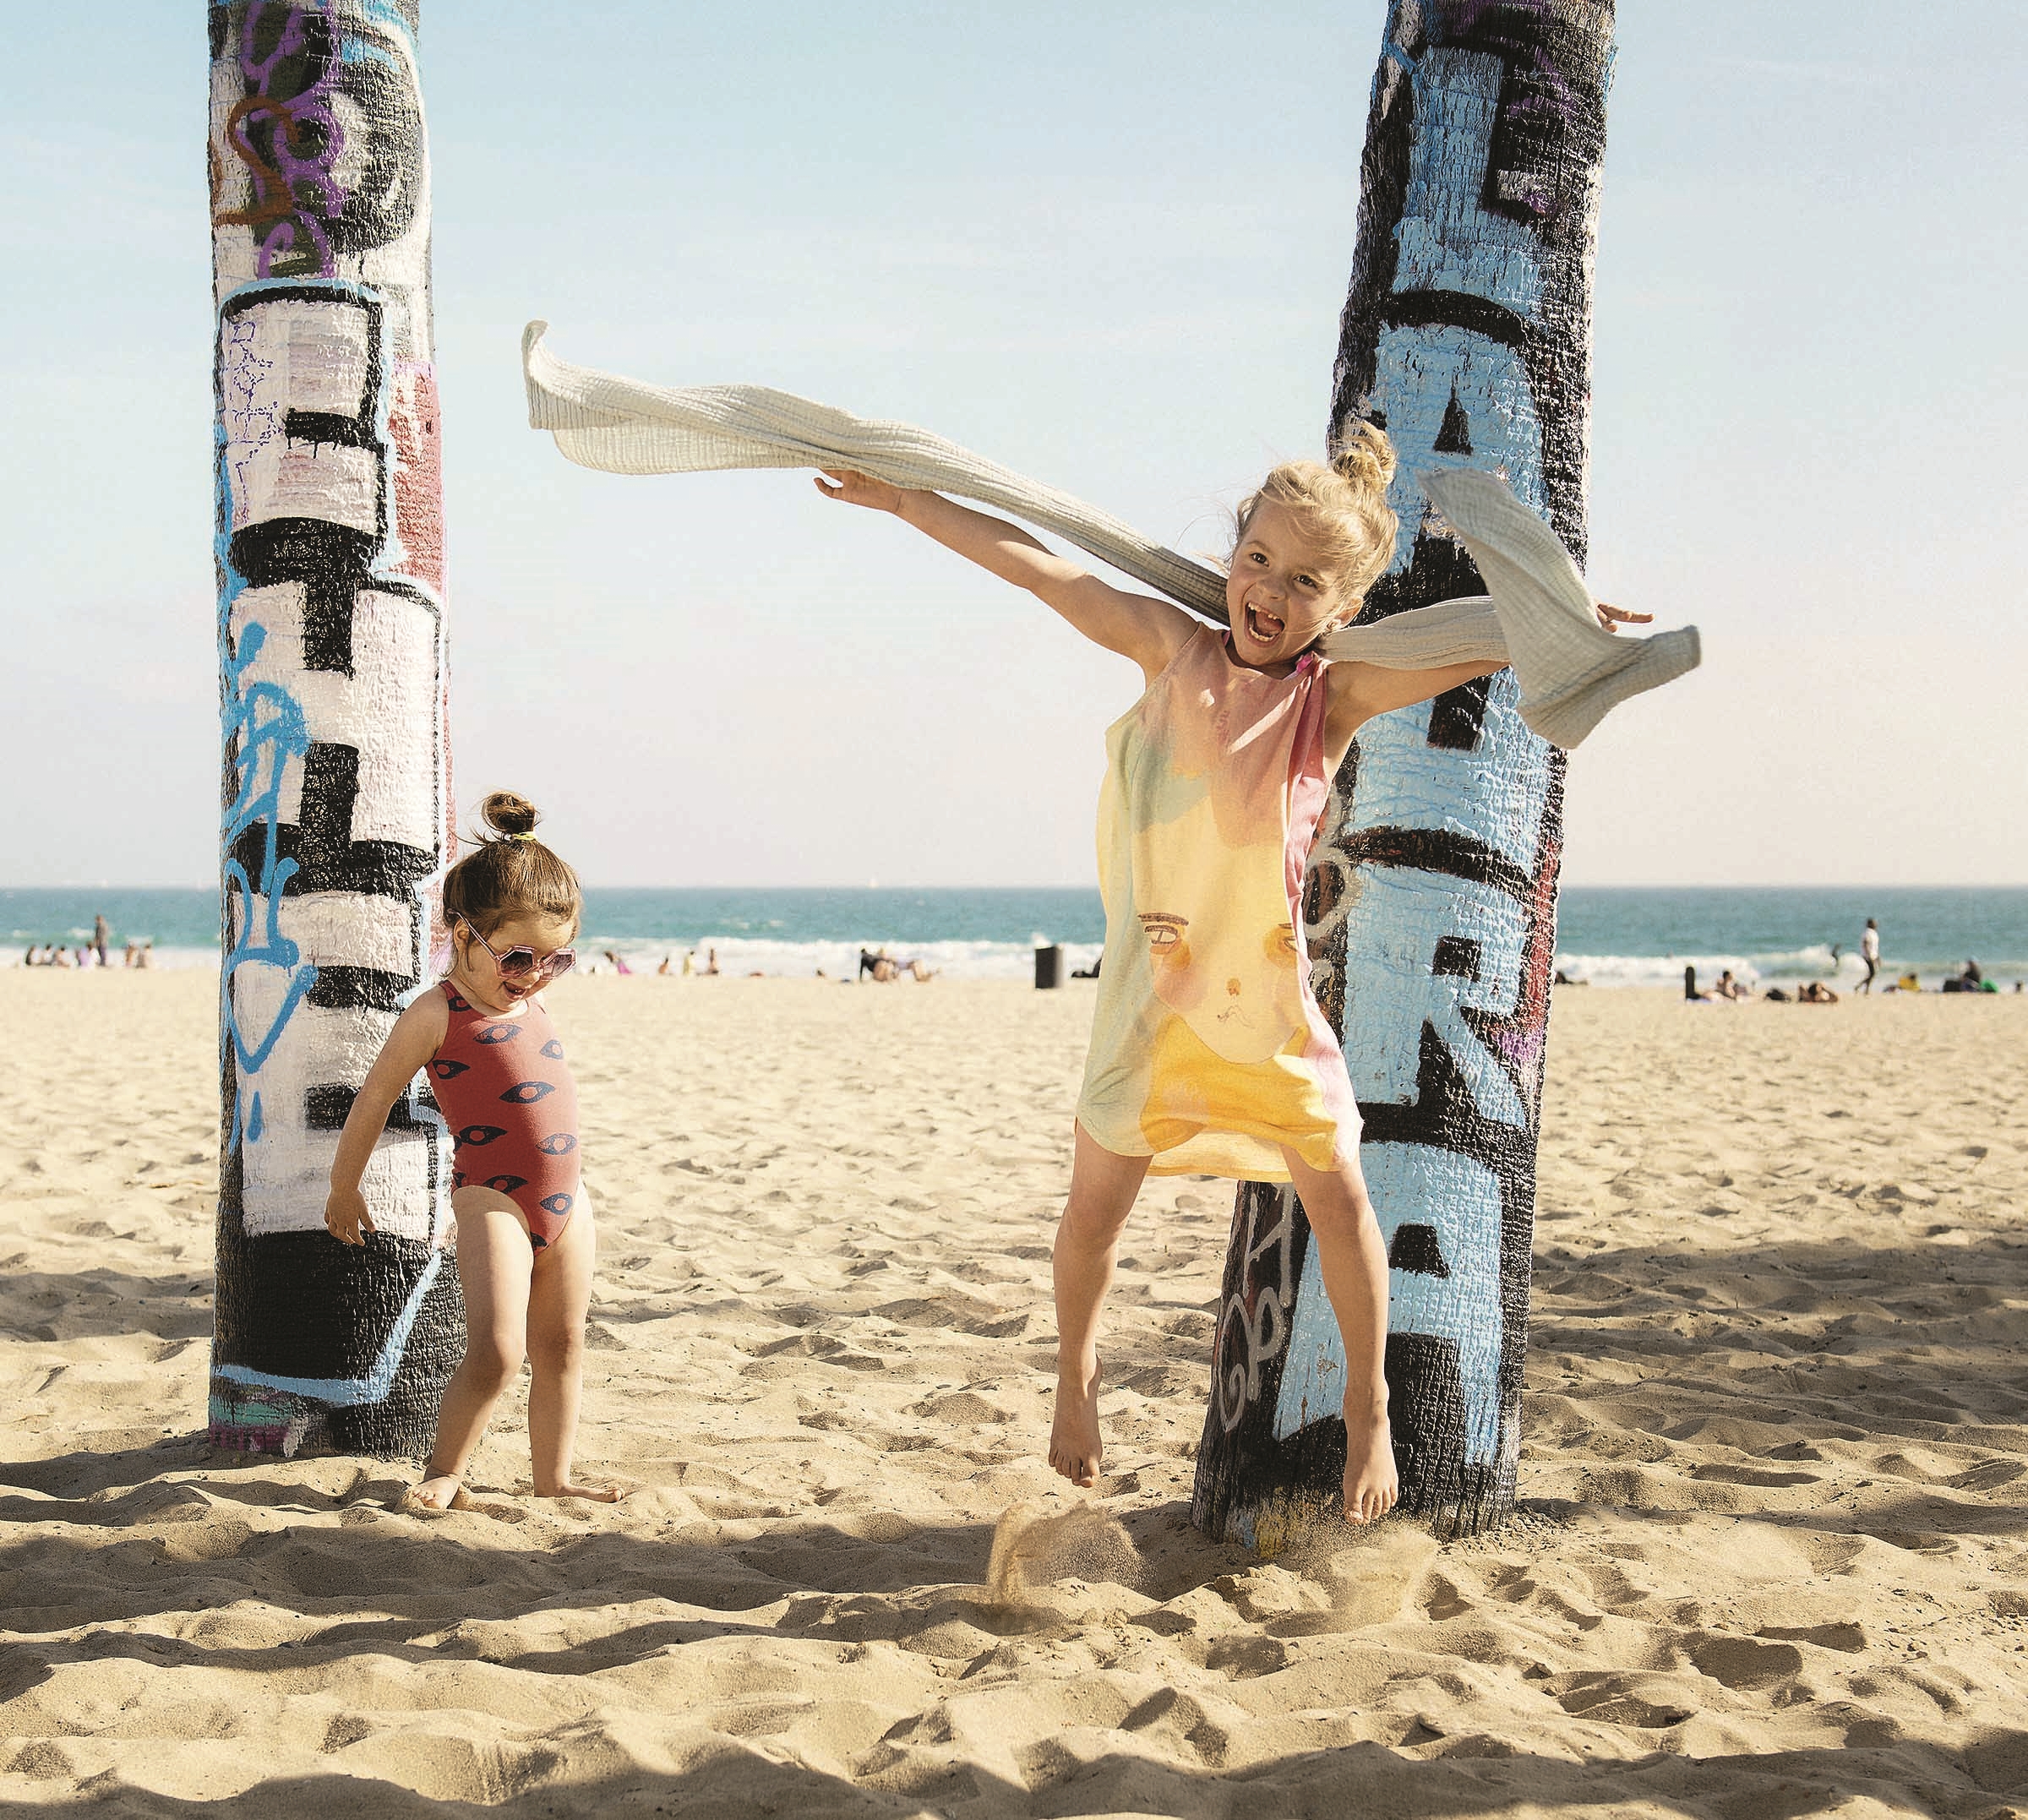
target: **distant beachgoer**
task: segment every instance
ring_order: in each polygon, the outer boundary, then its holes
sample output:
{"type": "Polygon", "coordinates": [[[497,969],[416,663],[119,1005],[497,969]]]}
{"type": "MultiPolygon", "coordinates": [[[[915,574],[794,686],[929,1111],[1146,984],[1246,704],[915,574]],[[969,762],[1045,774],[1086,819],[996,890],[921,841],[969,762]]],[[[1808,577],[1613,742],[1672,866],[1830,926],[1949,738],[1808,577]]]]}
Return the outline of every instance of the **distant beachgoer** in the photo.
{"type": "Polygon", "coordinates": [[[153,937],[143,939],[135,962],[138,968],[150,968],[153,967],[153,937]]]}
{"type": "Polygon", "coordinates": [[[453,954],[449,975],[401,1013],[352,1105],[332,1166],[324,1224],[340,1242],[359,1245],[374,1226],[361,1179],[390,1111],[422,1068],[454,1138],[451,1207],[468,1336],[464,1357],[444,1392],[425,1477],[408,1494],[412,1509],[440,1513],[463,1501],[462,1477],[495,1406],[528,1357],[532,1368],[528,1422],[536,1495],[614,1501],[618,1490],[579,1484],[572,1476],[584,1332],[597,1251],[592,1207],[581,1185],[577,1090],[541,994],[544,986],[571,968],[582,897],[574,871],[533,836],[537,812],[521,797],[496,791],[481,809],[491,834],[449,869],[441,889],[453,954]]]}
{"type": "Polygon", "coordinates": [[[692,948],[685,951],[680,968],[680,978],[692,978],[695,973],[695,950],[692,948]]]}
{"type": "Polygon", "coordinates": [[[706,964],[702,971],[704,977],[715,977],[720,975],[721,970],[714,945],[707,948],[706,964]]]}
{"type": "Polygon", "coordinates": [[[1822,982],[1814,980],[1803,983],[1796,990],[1796,1000],[1797,1003],[1834,1004],[1840,1001],[1840,994],[1822,982]]]}
{"type": "MultiPolygon", "coordinates": [[[[1382,1517],[1398,1494],[1383,1368],[1389,1282],[1386,1248],[1359,1163],[1360,1115],[1341,1049],[1311,990],[1291,880],[1300,880],[1338,768],[1361,724],[1496,671],[1504,657],[1415,669],[1324,657],[1317,645],[1350,621],[1393,555],[1398,526],[1387,497],[1396,456],[1382,430],[1355,421],[1332,463],[1283,462],[1240,507],[1224,593],[1224,624],[1214,629],[1169,602],[1115,587],[1049,551],[1022,530],[932,491],[910,490],[846,469],[828,469],[816,484],[828,499],[891,514],[997,576],[1031,592],[1088,639],[1139,665],[1145,693],[1109,732],[1100,866],[1115,962],[1101,980],[1077,1125],[1071,1189],[1053,1248],[1059,1370],[1049,1458],[1073,1485],[1094,1485],[1103,1464],[1098,1330],[1125,1226],[1148,1173],[1293,1182],[1306,1211],[1343,1347],[1344,1512],[1355,1523],[1382,1517]]],[[[1514,504],[1491,476],[1448,470],[1440,479],[1450,524],[1483,511],[1481,548],[1521,564],[1500,544],[1514,504]]],[[[1605,627],[1631,618],[1585,600],[1605,627]]],[[[1558,636],[1581,638],[1558,599],[1558,636]]],[[[1516,606],[1512,642],[1534,636],[1516,606]]]]}
{"type": "Polygon", "coordinates": [[[1947,993],[1979,992],[1985,989],[1984,976],[1976,960],[1968,958],[1959,973],[1944,980],[1942,989],[1947,993]]]}
{"type": "Polygon", "coordinates": [[[631,975],[634,971],[629,963],[616,951],[608,950],[602,951],[605,959],[612,964],[616,973],[624,975],[631,975]]]}
{"type": "Polygon", "coordinates": [[[1695,967],[1692,965],[1686,965],[1684,971],[1684,997],[1687,1001],[1708,1003],[1712,1001],[1712,994],[1698,991],[1695,967]]]}
{"type": "Polygon", "coordinates": [[[1867,918],[1861,939],[1860,956],[1866,969],[1865,977],[1855,988],[1856,991],[1870,994],[1873,981],[1879,969],[1880,949],[1879,935],[1876,918],[1867,918]]]}
{"type": "Polygon", "coordinates": [[[1751,997],[1751,989],[1736,978],[1731,969],[1724,969],[1713,989],[1715,997],[1731,1001],[1744,1000],[1751,997]]]}
{"type": "Polygon", "coordinates": [[[658,977],[665,977],[669,975],[672,970],[673,956],[666,953],[656,971],[658,977]]]}
{"type": "Polygon", "coordinates": [[[1781,987],[1774,986],[1768,989],[1763,994],[1764,1000],[1774,1002],[1785,1003],[1790,1001],[1791,994],[1781,987]]]}
{"type": "Polygon", "coordinates": [[[111,930],[104,914],[96,914],[95,918],[92,944],[96,954],[97,964],[103,968],[107,963],[107,951],[111,939],[111,930]]]}
{"type": "Polygon", "coordinates": [[[859,962],[859,977],[862,982],[870,972],[875,983],[893,983],[900,978],[899,965],[887,955],[884,946],[875,951],[861,947],[859,962]]]}

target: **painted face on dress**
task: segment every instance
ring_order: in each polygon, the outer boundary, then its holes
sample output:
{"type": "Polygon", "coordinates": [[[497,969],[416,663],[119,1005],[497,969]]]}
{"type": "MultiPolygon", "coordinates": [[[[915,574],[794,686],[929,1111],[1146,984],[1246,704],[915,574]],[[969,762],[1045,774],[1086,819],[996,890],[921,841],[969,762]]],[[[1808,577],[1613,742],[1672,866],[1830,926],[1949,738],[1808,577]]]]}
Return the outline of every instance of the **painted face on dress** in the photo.
{"type": "Polygon", "coordinates": [[[1297,968],[1303,964],[1288,903],[1276,885],[1282,860],[1278,847],[1269,862],[1247,864],[1247,850],[1224,847],[1208,803],[1172,821],[1145,831],[1136,844],[1136,889],[1155,994],[1217,1056],[1235,1064],[1259,1063],[1283,1051],[1306,1022],[1297,968]]]}
{"type": "Polygon", "coordinates": [[[1334,629],[1342,618],[1335,574],[1327,549],[1295,513],[1272,501],[1258,504],[1234,552],[1226,591],[1234,654],[1240,661],[1259,669],[1295,662],[1324,631],[1334,629]]]}

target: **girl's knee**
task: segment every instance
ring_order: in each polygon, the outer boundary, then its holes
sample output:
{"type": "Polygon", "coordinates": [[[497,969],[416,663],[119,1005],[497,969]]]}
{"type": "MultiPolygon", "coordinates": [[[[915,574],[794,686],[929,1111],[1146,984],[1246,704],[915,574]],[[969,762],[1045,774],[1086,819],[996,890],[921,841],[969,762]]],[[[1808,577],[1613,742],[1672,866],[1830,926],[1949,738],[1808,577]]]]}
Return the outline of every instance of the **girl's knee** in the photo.
{"type": "Polygon", "coordinates": [[[473,1335],[469,1336],[462,1369],[477,1387],[494,1394],[504,1389],[520,1370],[524,1355],[523,1349],[504,1336],[473,1335]]]}
{"type": "Polygon", "coordinates": [[[1098,1196],[1081,1196],[1074,1187],[1058,1225],[1055,1245],[1059,1250],[1067,1245],[1079,1250],[1103,1249],[1117,1242],[1131,1213],[1131,1203],[1122,1206],[1098,1196]]]}
{"type": "Polygon", "coordinates": [[[585,1338],[581,1325],[565,1332],[530,1335],[527,1350],[532,1370],[550,1376],[581,1370],[585,1346],[585,1338]]]}
{"type": "Polygon", "coordinates": [[[1304,1211],[1313,1229],[1322,1229],[1333,1234],[1351,1234],[1369,1225],[1377,1229],[1377,1216],[1362,1178],[1355,1169],[1322,1178],[1301,1195],[1304,1211]]]}

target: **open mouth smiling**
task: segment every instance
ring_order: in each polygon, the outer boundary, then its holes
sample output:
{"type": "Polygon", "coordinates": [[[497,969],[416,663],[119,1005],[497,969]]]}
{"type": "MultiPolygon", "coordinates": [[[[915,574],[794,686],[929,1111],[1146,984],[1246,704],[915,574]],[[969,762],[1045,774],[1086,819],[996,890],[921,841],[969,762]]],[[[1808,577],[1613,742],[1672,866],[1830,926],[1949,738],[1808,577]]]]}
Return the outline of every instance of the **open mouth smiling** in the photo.
{"type": "Polygon", "coordinates": [[[1244,624],[1249,637],[1257,643],[1263,645],[1272,645],[1285,629],[1285,620],[1250,603],[1244,609],[1244,624]]]}

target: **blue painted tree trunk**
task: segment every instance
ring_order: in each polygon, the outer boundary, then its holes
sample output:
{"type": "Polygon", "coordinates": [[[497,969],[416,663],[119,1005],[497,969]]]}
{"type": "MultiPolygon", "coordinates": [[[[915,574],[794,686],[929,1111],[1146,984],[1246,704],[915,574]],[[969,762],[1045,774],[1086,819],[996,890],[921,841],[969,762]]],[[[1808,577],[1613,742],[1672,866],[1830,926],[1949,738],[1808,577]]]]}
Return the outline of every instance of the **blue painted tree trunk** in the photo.
{"type": "MultiPolygon", "coordinates": [[[[1342,769],[1306,888],[1306,928],[1320,1001],[1340,1032],[1366,1126],[1360,1159],[1389,1252],[1391,1308],[1386,1364],[1404,1505],[1454,1534],[1495,1524],[1514,1499],[1535,1189],[1535,1152],[1555,932],[1563,758],[1522,725],[1510,672],[1364,727],[1342,769]]],[[[1589,422],[1590,286],[1613,26],[1611,0],[1392,0],[1369,115],[1357,247],[1335,375],[1332,438],[1360,417],[1386,428],[1403,462],[1392,498],[1402,526],[1392,568],[1370,594],[1366,619],[1483,590],[1470,559],[1425,503],[1415,472],[1452,466],[1498,471],[1583,562],[1589,422]]],[[[1300,1204],[1288,1189],[1250,1183],[1240,1190],[1194,1501],[1199,1527],[1272,1552],[1337,1504],[1344,1461],[1344,1356],[1300,1204]]]]}
{"type": "Polygon", "coordinates": [[[392,1456],[427,1449],[443,1386],[462,1350],[462,1314],[454,1263],[433,1245],[446,1217],[448,1145],[433,1108],[422,1097],[397,1108],[363,1184],[380,1229],[361,1251],[339,1245],[322,1225],[328,1169],[352,1098],[402,1004],[428,979],[437,888],[450,845],[439,427],[430,319],[428,166],[417,63],[415,0],[237,0],[210,7],[210,157],[215,315],[215,548],[223,738],[221,1189],[210,1430],[218,1445],[288,1453],[307,1441],[392,1456]]]}

